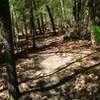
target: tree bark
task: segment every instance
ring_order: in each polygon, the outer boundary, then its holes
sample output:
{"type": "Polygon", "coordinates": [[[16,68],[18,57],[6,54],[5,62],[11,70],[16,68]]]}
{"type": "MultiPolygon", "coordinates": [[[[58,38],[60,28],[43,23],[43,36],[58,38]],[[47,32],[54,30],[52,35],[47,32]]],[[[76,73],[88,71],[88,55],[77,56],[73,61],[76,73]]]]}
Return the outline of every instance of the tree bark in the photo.
{"type": "Polygon", "coordinates": [[[81,19],[80,21],[81,8],[81,0],[74,0],[73,12],[76,24],[76,32],[79,37],[81,32],[80,33],[80,29],[81,24],[80,23],[81,19]]]}
{"type": "Polygon", "coordinates": [[[41,12],[41,23],[42,33],[43,37],[45,33],[45,28],[43,15],[41,12]]]}
{"type": "Polygon", "coordinates": [[[26,36],[26,40],[28,40],[28,33],[27,29],[26,20],[24,13],[22,14],[23,20],[24,28],[26,36]]]}
{"type": "Polygon", "coordinates": [[[35,37],[36,33],[36,29],[34,21],[33,10],[33,4],[32,0],[30,0],[30,6],[31,4],[30,9],[30,23],[32,35],[33,47],[34,48],[36,48],[35,37]]]}
{"type": "Polygon", "coordinates": [[[50,9],[48,5],[46,5],[49,16],[52,24],[52,27],[54,34],[55,37],[57,35],[55,27],[54,20],[51,13],[50,9]]]}
{"type": "Polygon", "coordinates": [[[1,20],[3,24],[4,32],[5,32],[4,35],[4,40],[5,54],[6,58],[7,72],[8,84],[9,96],[9,100],[18,100],[18,97],[20,93],[19,91],[17,79],[16,72],[16,68],[14,56],[14,52],[13,39],[12,31],[11,20],[9,5],[9,4],[8,0],[0,0],[0,14],[1,20]]]}
{"type": "MultiPolygon", "coordinates": [[[[36,18],[38,26],[40,36],[42,33],[40,23],[39,16],[40,15],[36,14],[36,18]]],[[[37,6],[35,0],[33,0],[33,3],[35,11],[37,12],[37,6]]]]}

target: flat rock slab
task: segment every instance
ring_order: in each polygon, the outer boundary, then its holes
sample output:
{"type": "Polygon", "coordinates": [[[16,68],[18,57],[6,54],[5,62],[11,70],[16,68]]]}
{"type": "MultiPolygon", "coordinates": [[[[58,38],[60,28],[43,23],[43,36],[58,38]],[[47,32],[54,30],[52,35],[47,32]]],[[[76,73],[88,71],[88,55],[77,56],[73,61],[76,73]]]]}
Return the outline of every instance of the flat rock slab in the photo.
{"type": "Polygon", "coordinates": [[[53,56],[48,57],[48,58],[41,62],[41,66],[42,66],[45,73],[51,73],[58,68],[63,66],[72,61],[73,57],[72,55],[68,56],[70,55],[66,56],[53,55],[53,56]]]}

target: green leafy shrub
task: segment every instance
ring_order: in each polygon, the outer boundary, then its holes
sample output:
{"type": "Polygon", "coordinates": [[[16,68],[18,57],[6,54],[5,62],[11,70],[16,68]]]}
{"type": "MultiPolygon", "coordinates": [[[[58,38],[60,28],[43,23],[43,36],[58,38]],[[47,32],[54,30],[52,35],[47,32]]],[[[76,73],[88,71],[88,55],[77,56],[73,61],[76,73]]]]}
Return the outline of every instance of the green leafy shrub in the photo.
{"type": "Polygon", "coordinates": [[[94,38],[96,42],[96,43],[100,43],[100,26],[94,25],[92,25],[91,31],[94,36],[94,38]]]}

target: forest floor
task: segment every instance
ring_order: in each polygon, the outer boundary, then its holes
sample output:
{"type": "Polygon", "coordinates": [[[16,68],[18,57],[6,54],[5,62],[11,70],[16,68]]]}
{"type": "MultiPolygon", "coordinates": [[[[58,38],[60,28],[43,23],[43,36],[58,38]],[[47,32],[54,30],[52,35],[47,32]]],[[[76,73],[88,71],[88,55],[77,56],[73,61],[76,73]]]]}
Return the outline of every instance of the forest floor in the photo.
{"type": "MultiPolygon", "coordinates": [[[[36,51],[23,54],[23,57],[19,58],[16,62],[17,68],[17,73],[19,85],[20,90],[23,96],[19,99],[22,100],[100,100],[100,52],[98,48],[96,47],[91,46],[91,45],[90,41],[85,40],[81,40],[73,41],[72,40],[68,41],[63,41],[63,36],[59,36],[57,37],[44,39],[46,40],[41,42],[41,41],[37,43],[37,46],[41,48],[41,46],[45,45],[46,46],[42,48],[44,49],[37,49],[36,51]]],[[[8,94],[6,86],[6,82],[4,81],[4,77],[6,80],[6,74],[5,72],[6,70],[4,65],[0,66],[0,100],[7,100],[8,94]]]]}

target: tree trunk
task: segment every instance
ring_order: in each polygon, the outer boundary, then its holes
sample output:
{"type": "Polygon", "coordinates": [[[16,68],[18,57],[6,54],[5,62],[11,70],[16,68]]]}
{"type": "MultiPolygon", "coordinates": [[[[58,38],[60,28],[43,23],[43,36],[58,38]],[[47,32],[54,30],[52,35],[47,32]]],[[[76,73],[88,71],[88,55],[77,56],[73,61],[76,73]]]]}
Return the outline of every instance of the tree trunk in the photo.
{"type": "Polygon", "coordinates": [[[9,3],[8,0],[0,0],[0,15],[3,25],[5,34],[4,32],[4,39],[5,53],[6,58],[7,70],[8,78],[7,76],[8,80],[8,84],[9,96],[9,100],[18,100],[18,97],[20,93],[19,91],[17,79],[16,72],[16,68],[14,56],[14,52],[13,41],[12,28],[11,23],[11,19],[9,7],[9,3]]]}
{"type": "Polygon", "coordinates": [[[37,20],[39,32],[39,36],[40,35],[42,34],[41,29],[40,21],[38,17],[37,20]]]}
{"type": "Polygon", "coordinates": [[[15,26],[18,34],[19,36],[19,29],[18,20],[16,16],[16,12],[14,10],[15,21],[15,25],[17,26],[15,26]]]}
{"type": "Polygon", "coordinates": [[[65,14],[64,9],[63,0],[60,0],[60,2],[62,13],[63,21],[65,17],[64,18],[65,14]]]}
{"type": "MultiPolygon", "coordinates": [[[[96,24],[95,19],[95,11],[96,13],[95,8],[95,0],[91,0],[93,1],[89,0],[88,7],[89,5],[89,13],[91,20],[91,25],[95,25],[96,24]]],[[[95,33],[91,33],[91,41],[93,45],[96,45],[97,44],[96,41],[95,37],[95,33]]]]}
{"type": "Polygon", "coordinates": [[[24,27],[25,32],[26,36],[26,40],[28,40],[28,33],[27,28],[25,15],[23,14],[22,14],[24,27]]]}
{"type": "MultiPolygon", "coordinates": [[[[36,18],[38,26],[40,36],[42,34],[41,29],[40,23],[39,16],[40,15],[36,14],[36,18]]],[[[37,12],[37,6],[35,0],[33,0],[33,3],[35,11],[37,12]]]]}
{"type": "Polygon", "coordinates": [[[15,44],[16,41],[16,35],[14,22],[14,17],[13,12],[11,12],[11,16],[12,24],[12,29],[14,41],[15,44]]]}
{"type": "Polygon", "coordinates": [[[33,48],[37,48],[36,47],[35,39],[36,29],[34,21],[33,10],[33,4],[32,0],[30,0],[31,4],[30,2],[31,5],[30,10],[30,23],[32,35],[33,47],[33,48]]]}
{"type": "Polygon", "coordinates": [[[18,22],[16,15],[16,13],[12,4],[12,10],[11,8],[12,16],[12,20],[13,24],[12,22],[14,28],[13,28],[15,31],[15,40],[14,38],[15,42],[18,42],[19,31],[18,22]]]}
{"type": "Polygon", "coordinates": [[[73,12],[76,24],[75,27],[76,25],[76,32],[79,37],[81,32],[80,33],[80,28],[81,24],[80,23],[81,19],[80,21],[81,8],[81,0],[74,0],[73,12]]]}
{"type": "Polygon", "coordinates": [[[47,6],[47,10],[51,21],[54,34],[55,37],[57,35],[55,27],[54,20],[51,13],[49,6],[47,4],[46,8],[47,6]]]}
{"type": "Polygon", "coordinates": [[[43,15],[41,12],[41,23],[42,33],[44,37],[45,32],[45,28],[43,15]]]}
{"type": "Polygon", "coordinates": [[[63,26],[66,27],[65,20],[65,16],[64,7],[63,0],[59,0],[61,8],[61,16],[62,14],[61,19],[61,23],[60,21],[61,25],[61,30],[63,34],[63,26]]]}

